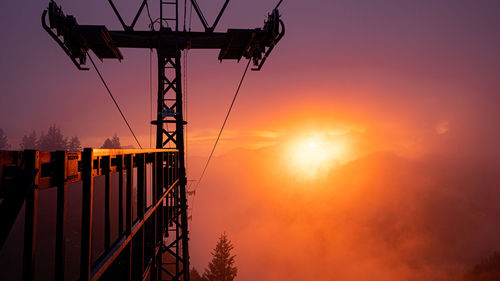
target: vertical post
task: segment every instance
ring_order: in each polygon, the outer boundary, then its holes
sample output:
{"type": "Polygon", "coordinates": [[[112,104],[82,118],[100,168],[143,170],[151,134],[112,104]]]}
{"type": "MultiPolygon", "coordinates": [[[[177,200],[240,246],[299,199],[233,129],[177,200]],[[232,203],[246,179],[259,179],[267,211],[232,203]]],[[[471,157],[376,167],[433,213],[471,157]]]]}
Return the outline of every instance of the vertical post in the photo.
{"type": "MultiPolygon", "coordinates": [[[[137,167],[137,214],[138,218],[142,220],[144,217],[146,206],[146,153],[137,155],[136,159],[137,167]]],[[[145,230],[146,224],[144,223],[135,237],[138,237],[133,241],[139,244],[136,248],[138,252],[137,256],[136,265],[138,269],[137,271],[139,274],[143,273],[145,268],[144,263],[144,245],[145,230]]],[[[138,278],[142,278],[142,275],[139,275],[138,278]]]]}
{"type": "Polygon", "coordinates": [[[27,193],[25,208],[24,248],[23,251],[23,281],[30,281],[34,279],[35,258],[36,242],[37,217],[38,201],[38,196],[39,162],[39,152],[34,150],[25,150],[24,154],[25,166],[25,179],[24,183],[27,193]]]}
{"type": "MultiPolygon", "coordinates": [[[[186,179],[184,153],[184,126],[186,123],[183,118],[182,82],[181,69],[181,53],[180,49],[163,49],[159,48],[157,51],[158,55],[158,93],[157,120],[153,122],[157,127],[157,148],[162,148],[166,146],[178,148],[178,152],[177,159],[178,163],[168,162],[175,166],[175,174],[170,177],[174,182],[178,178],[180,183],[174,188],[177,192],[172,192],[169,196],[175,195],[172,204],[167,205],[167,209],[169,213],[167,217],[174,225],[176,233],[180,233],[178,241],[170,245],[180,250],[179,243],[182,246],[181,255],[173,255],[177,269],[182,263],[182,272],[180,275],[184,281],[189,281],[189,260],[188,237],[186,188],[186,179]],[[170,208],[178,205],[178,209],[171,213],[174,217],[170,218],[170,208]],[[170,123],[175,124],[175,128],[168,128],[170,123]],[[167,131],[163,128],[164,124],[167,124],[167,131]]],[[[166,249],[170,254],[174,249],[166,249]]],[[[169,181],[165,179],[165,185],[169,181]]],[[[170,173],[168,170],[164,173],[170,173]]]]}
{"type": "MultiPolygon", "coordinates": [[[[178,4],[178,0],[175,0],[175,16],[176,14],[175,19],[176,23],[175,24],[176,28],[175,31],[179,31],[179,27],[178,29],[179,23],[179,18],[178,11],[179,13],[178,4]]],[[[187,6],[187,2],[185,2],[186,4],[187,6]]]]}
{"type": "Polygon", "coordinates": [[[118,198],[118,229],[120,237],[123,234],[124,228],[123,222],[124,218],[123,211],[124,181],[124,157],[123,155],[119,155],[117,160],[118,160],[119,177],[118,198]]]}
{"type": "Polygon", "coordinates": [[[146,207],[146,164],[145,162],[146,154],[139,154],[136,160],[137,164],[137,197],[138,195],[137,202],[137,216],[141,219],[144,215],[146,207]]]}
{"type": "Polygon", "coordinates": [[[155,124],[157,129],[156,134],[156,148],[160,149],[163,148],[163,123],[164,119],[163,115],[164,107],[164,97],[165,91],[164,87],[165,79],[165,58],[160,50],[157,51],[158,61],[158,86],[157,109],[157,116],[156,123],[151,122],[155,124]]]}
{"type": "Polygon", "coordinates": [[[182,78],[181,69],[181,53],[179,50],[176,55],[176,59],[177,67],[175,68],[177,81],[177,89],[178,94],[176,95],[177,111],[176,124],[177,138],[178,158],[179,169],[177,174],[179,178],[179,192],[180,208],[181,212],[180,216],[181,224],[180,226],[182,234],[182,266],[184,281],[189,281],[189,264],[188,233],[187,205],[186,190],[186,182],[187,182],[185,166],[184,141],[184,127],[185,123],[183,119],[182,83],[181,76],[182,78]]]}
{"type": "MultiPolygon", "coordinates": [[[[134,155],[126,155],[127,180],[126,183],[126,214],[125,231],[126,235],[131,235],[132,226],[133,222],[133,210],[132,206],[133,198],[133,177],[134,155]]],[[[128,270],[127,277],[128,275],[128,280],[132,280],[132,254],[133,246],[132,248],[133,240],[128,244],[127,255],[128,270]]]]}
{"type": "Polygon", "coordinates": [[[163,28],[163,0],[160,0],[160,18],[159,16],[160,22],[160,32],[163,28]]]}
{"type": "Polygon", "coordinates": [[[110,228],[110,188],[111,166],[111,157],[109,156],[105,156],[107,157],[103,157],[104,166],[105,182],[105,192],[104,221],[104,241],[105,249],[108,250],[110,246],[111,233],[110,228]]]}
{"type": "Polygon", "coordinates": [[[126,182],[126,215],[125,230],[127,234],[130,234],[131,232],[133,220],[133,212],[132,208],[133,196],[133,171],[134,159],[133,155],[126,155],[126,167],[127,171],[126,182]]]}
{"type": "MultiPolygon", "coordinates": [[[[164,184],[163,178],[164,156],[164,152],[159,152],[161,153],[157,153],[156,160],[156,181],[155,192],[156,190],[155,198],[155,202],[159,201],[163,194],[164,184]]],[[[156,220],[155,224],[156,226],[156,239],[155,245],[161,248],[163,244],[163,216],[163,200],[162,200],[155,212],[156,220]]],[[[162,251],[160,250],[157,255],[156,265],[158,270],[158,280],[162,280],[162,251]]]]}
{"type": "MultiPolygon", "coordinates": [[[[150,219],[152,222],[152,241],[153,239],[152,256],[151,276],[150,281],[158,281],[159,276],[161,276],[161,268],[157,262],[157,249],[158,245],[157,238],[157,232],[156,228],[157,222],[157,213],[155,209],[150,219]]],[[[151,183],[152,183],[151,194],[153,207],[157,203],[158,199],[157,198],[157,192],[156,192],[158,184],[157,183],[157,170],[159,166],[158,163],[158,158],[159,152],[153,153],[152,168],[152,176],[151,183]]]]}
{"type": "MultiPolygon", "coordinates": [[[[174,201],[175,190],[175,186],[170,192],[167,197],[166,202],[167,202],[166,207],[164,212],[165,216],[164,222],[167,228],[171,226],[172,226],[172,221],[174,210],[173,211],[174,201]]],[[[168,152],[167,154],[166,152],[166,165],[164,169],[164,184],[166,188],[168,188],[172,185],[173,181],[172,182],[173,177],[172,168],[173,163],[172,160],[172,153],[168,152]]],[[[169,236],[169,232],[167,230],[166,234],[167,238],[169,236]]]]}
{"type": "Polygon", "coordinates": [[[89,148],[85,148],[82,157],[83,164],[82,179],[83,183],[82,194],[82,215],[81,238],[80,276],[80,280],[91,280],[91,258],[92,246],[92,226],[93,204],[93,149],[89,148]]]}
{"type": "Polygon", "coordinates": [[[66,208],[67,204],[66,200],[67,190],[67,163],[68,165],[67,154],[65,151],[56,151],[56,171],[57,193],[57,210],[56,233],[55,272],[55,279],[59,281],[64,281],[65,254],[66,226],[66,208]]]}

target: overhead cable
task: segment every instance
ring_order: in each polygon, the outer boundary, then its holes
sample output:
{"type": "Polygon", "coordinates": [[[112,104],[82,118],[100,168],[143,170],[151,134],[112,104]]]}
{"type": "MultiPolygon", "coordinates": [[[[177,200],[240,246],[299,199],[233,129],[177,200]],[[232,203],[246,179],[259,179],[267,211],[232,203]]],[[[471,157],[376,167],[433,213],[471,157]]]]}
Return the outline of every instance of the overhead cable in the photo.
{"type": "Polygon", "coordinates": [[[142,149],[142,147],[140,143],[132,129],[126,118],[109,88],[106,82],[102,76],[96,65],[93,60],[89,53],[87,53],[88,56],[93,66],[101,80],[105,87],[108,93],[112,99],[115,105],[123,119],[133,136],[139,147],[142,149]]]}
{"type": "Polygon", "coordinates": [[[244,72],[242,76],[238,86],[235,94],[229,108],[225,118],[218,135],[205,166],[195,188],[196,189],[202,180],[205,173],[218,143],[225,126],[232,109],[239,92],[240,89],[248,70],[251,60],[249,59],[244,72]]]}

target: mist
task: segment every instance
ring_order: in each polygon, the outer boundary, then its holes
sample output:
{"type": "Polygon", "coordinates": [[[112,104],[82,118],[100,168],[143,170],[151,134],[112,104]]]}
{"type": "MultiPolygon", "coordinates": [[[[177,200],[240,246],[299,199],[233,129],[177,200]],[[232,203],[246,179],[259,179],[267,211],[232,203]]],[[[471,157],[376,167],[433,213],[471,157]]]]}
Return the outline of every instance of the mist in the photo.
{"type": "MultiPolygon", "coordinates": [[[[292,173],[279,155],[282,151],[280,144],[256,150],[237,149],[213,160],[208,175],[196,190],[196,199],[190,201],[193,217],[191,224],[192,244],[191,248],[193,265],[202,270],[209,259],[209,253],[220,233],[226,231],[234,243],[239,271],[238,280],[392,280],[461,280],[474,266],[500,249],[500,221],[497,216],[500,206],[495,202],[500,195],[500,176],[496,171],[498,166],[497,151],[490,151],[488,143],[496,133],[489,131],[490,137],[470,148],[470,140],[487,133],[480,128],[473,129],[474,137],[466,137],[461,133],[469,128],[464,124],[461,130],[457,130],[445,140],[428,139],[425,156],[414,158],[389,150],[370,152],[352,161],[334,167],[317,179],[300,179],[300,174],[292,173]]],[[[193,168],[201,166],[202,158],[193,157],[190,164],[193,168]]]]}

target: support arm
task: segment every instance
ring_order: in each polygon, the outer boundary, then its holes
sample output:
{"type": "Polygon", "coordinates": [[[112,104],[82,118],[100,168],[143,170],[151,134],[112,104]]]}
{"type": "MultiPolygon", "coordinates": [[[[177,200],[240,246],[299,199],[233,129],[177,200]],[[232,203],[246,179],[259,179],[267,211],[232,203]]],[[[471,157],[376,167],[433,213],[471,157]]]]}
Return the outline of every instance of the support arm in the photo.
{"type": "Polygon", "coordinates": [[[134,27],[145,6],[147,1],[148,0],[144,0],[141,5],[131,25],[130,24],[130,28],[132,31],[134,27]]]}
{"type": "Polygon", "coordinates": [[[230,0],[226,0],[223,6],[216,19],[214,23],[210,29],[210,30],[208,31],[213,32],[220,19],[226,8],[230,0]]]}
{"type": "MultiPolygon", "coordinates": [[[[115,14],[118,18],[120,22],[124,29],[125,30],[130,30],[131,28],[126,25],[117,9],[112,1],[113,0],[108,0],[108,1],[112,8],[115,14]]],[[[141,5],[141,9],[142,11],[142,7],[141,5]]]]}
{"type": "Polygon", "coordinates": [[[207,22],[205,18],[196,1],[197,0],[191,0],[192,5],[199,17],[201,22],[205,29],[205,31],[209,31],[210,29],[207,22]]]}

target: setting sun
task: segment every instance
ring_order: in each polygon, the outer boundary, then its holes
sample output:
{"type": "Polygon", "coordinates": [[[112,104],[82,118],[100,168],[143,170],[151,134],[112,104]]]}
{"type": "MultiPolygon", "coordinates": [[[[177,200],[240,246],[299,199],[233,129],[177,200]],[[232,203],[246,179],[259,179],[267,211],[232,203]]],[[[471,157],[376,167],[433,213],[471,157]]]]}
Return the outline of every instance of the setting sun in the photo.
{"type": "Polygon", "coordinates": [[[319,1],[262,0],[250,1],[210,0],[67,1],[69,0],[3,1],[0,83],[0,281],[76,280],[183,281],[308,281],[500,281],[500,17],[500,0],[449,0],[433,1],[359,0],[319,1]]]}
{"type": "Polygon", "coordinates": [[[286,147],[285,160],[290,169],[291,173],[298,178],[311,180],[320,178],[322,174],[326,173],[334,166],[339,163],[344,162],[347,152],[345,141],[325,133],[315,132],[307,135],[294,138],[286,147]]]}

